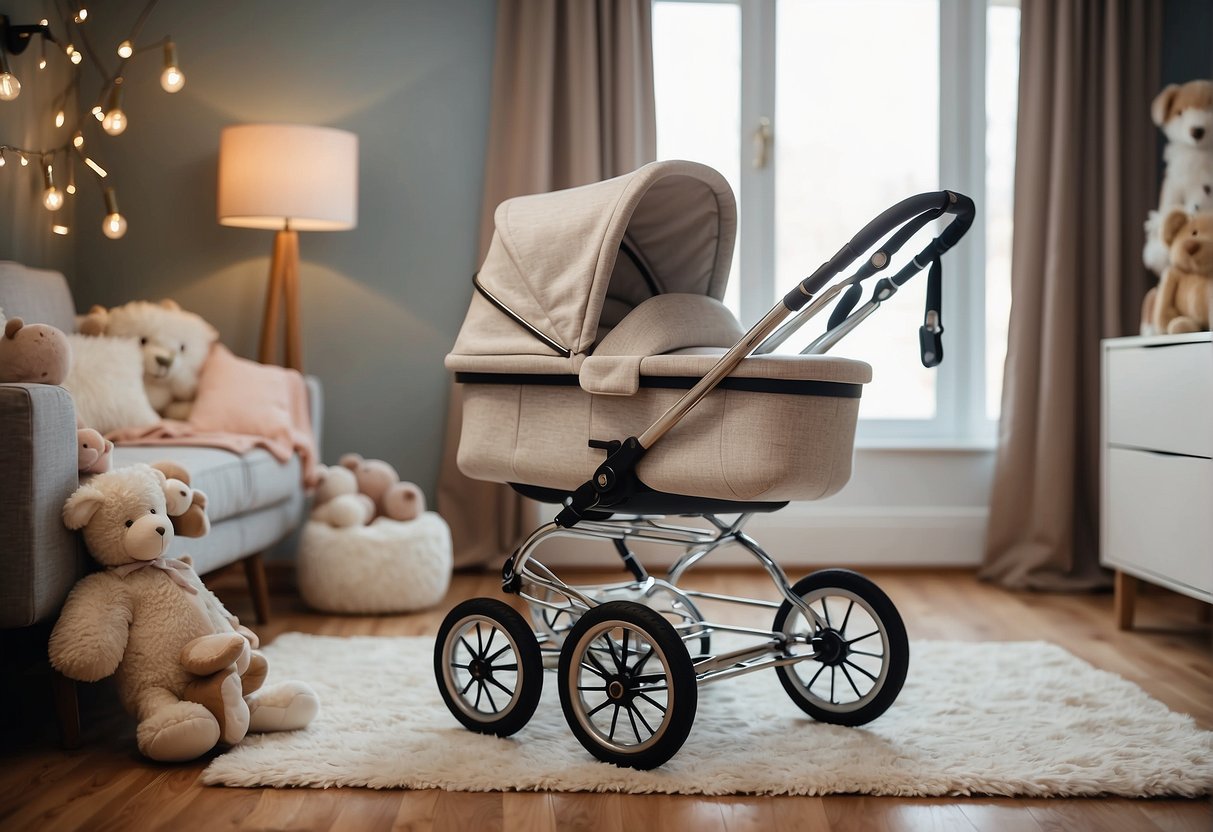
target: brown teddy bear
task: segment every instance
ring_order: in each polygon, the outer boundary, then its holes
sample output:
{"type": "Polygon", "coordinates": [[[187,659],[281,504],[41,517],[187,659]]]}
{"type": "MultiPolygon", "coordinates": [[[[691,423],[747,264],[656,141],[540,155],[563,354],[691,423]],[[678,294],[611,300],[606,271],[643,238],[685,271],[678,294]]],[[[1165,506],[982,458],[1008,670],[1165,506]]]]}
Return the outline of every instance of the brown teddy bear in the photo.
{"type": "Polygon", "coordinates": [[[60,385],[66,378],[71,365],[71,349],[67,338],[61,330],[46,324],[25,325],[21,318],[15,317],[4,321],[4,332],[0,340],[0,383],[35,383],[53,385],[60,385]]]}
{"type": "Polygon", "coordinates": [[[414,483],[402,481],[394,467],[382,460],[366,459],[355,453],[347,453],[340,458],[339,465],[354,473],[358,491],[372,500],[376,509],[375,514],[399,521],[414,520],[425,512],[426,506],[424,495],[414,483]]]}
{"type": "Polygon", "coordinates": [[[1213,303],[1213,213],[1200,213],[1190,215],[1181,209],[1175,209],[1168,213],[1163,222],[1160,234],[1161,241],[1168,247],[1171,265],[1164,271],[1159,286],[1147,296],[1147,306],[1152,308],[1152,325],[1156,334],[1171,334],[1207,330],[1210,326],[1210,308],[1213,303]]]}
{"type": "Polygon", "coordinates": [[[159,761],[193,760],[219,744],[236,744],[249,732],[292,730],[306,727],[320,708],[314,691],[302,682],[289,681],[263,687],[267,667],[264,657],[254,651],[257,641],[203,584],[188,560],[164,557],[175,534],[169,506],[194,508],[199,502],[183,481],[148,465],[133,465],[97,475],[73,493],[63,507],[63,520],[69,528],[82,530],[87,549],[105,570],[85,577],[73,588],[50,638],[49,654],[52,665],[69,678],[90,682],[115,674],[122,703],[138,719],[137,744],[143,755],[159,761]]]}

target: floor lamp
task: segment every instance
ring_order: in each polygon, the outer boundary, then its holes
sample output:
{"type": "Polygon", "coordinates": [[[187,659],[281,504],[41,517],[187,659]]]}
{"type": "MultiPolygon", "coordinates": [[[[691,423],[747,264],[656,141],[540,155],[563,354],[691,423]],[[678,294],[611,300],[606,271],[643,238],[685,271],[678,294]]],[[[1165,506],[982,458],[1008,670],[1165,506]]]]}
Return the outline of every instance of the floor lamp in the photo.
{"type": "Polygon", "coordinates": [[[333,128],[283,124],[256,124],[225,127],[220,138],[218,201],[218,222],[225,226],[276,230],[258,355],[261,363],[277,363],[279,311],[285,306],[283,366],[302,370],[298,277],[298,232],[346,230],[356,226],[358,149],[357,135],[333,128]]]}

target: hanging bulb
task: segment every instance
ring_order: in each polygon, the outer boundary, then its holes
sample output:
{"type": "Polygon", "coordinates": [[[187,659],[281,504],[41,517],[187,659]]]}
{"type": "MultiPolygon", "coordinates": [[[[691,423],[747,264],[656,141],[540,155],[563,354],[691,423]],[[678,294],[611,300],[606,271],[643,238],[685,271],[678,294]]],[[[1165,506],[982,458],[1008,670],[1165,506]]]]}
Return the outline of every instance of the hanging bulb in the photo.
{"type": "Polygon", "coordinates": [[[102,121],[102,126],[105,132],[113,137],[119,135],[127,129],[128,120],[121,108],[122,101],[121,78],[114,81],[114,86],[109,99],[107,110],[102,121]]]}
{"type": "Polygon", "coordinates": [[[7,71],[5,71],[0,74],[0,101],[11,101],[15,99],[19,96],[21,89],[20,81],[14,75],[7,71]]]}
{"type": "Polygon", "coordinates": [[[65,51],[72,63],[77,65],[81,63],[82,59],[82,53],[77,50],[74,45],[69,43],[65,48],[65,51]]]}
{"type": "Polygon", "coordinates": [[[92,108],[91,112],[98,121],[103,121],[104,117],[104,110],[100,105],[96,105],[92,108]]]}
{"type": "Polygon", "coordinates": [[[108,174],[106,170],[89,157],[85,156],[84,159],[85,164],[89,166],[100,178],[106,178],[108,174]]]}
{"type": "Polygon", "coordinates": [[[66,193],[69,195],[74,195],[77,191],[75,183],[74,168],[74,163],[72,157],[68,154],[68,182],[65,188],[66,193]]]}
{"type": "MultiPolygon", "coordinates": [[[[47,67],[46,48],[46,41],[47,37],[44,33],[40,40],[40,54],[37,66],[39,70],[43,70],[47,67]]],[[[47,26],[46,19],[43,19],[41,26],[47,26]]]]}
{"type": "Polygon", "coordinates": [[[174,93],[178,91],[184,86],[185,78],[178,65],[175,44],[171,41],[167,41],[164,46],[164,68],[160,80],[162,88],[169,93],[174,93]]]}
{"type": "Polygon", "coordinates": [[[20,154],[20,163],[22,167],[28,166],[28,158],[24,154],[20,154]]]}
{"type": "Polygon", "coordinates": [[[43,158],[43,177],[45,187],[42,200],[45,208],[49,211],[54,212],[60,210],[64,203],[64,193],[55,186],[51,158],[43,158]]]}
{"type": "Polygon", "coordinates": [[[56,113],[55,120],[55,128],[62,128],[65,122],[65,112],[61,109],[56,113]]]}
{"type": "Polygon", "coordinates": [[[88,11],[86,7],[81,6],[75,16],[75,23],[83,23],[88,17],[88,11]]]}
{"type": "Polygon", "coordinates": [[[84,145],[84,139],[82,134],[78,130],[72,141],[74,147],[78,149],[82,148],[84,145]]]}
{"type": "Polygon", "coordinates": [[[0,168],[4,167],[7,163],[6,158],[5,160],[4,152],[2,148],[0,148],[0,168]]]}
{"type": "Polygon", "coordinates": [[[116,50],[120,58],[127,59],[131,57],[134,51],[132,42],[128,39],[121,42],[116,50]]]}
{"type": "Polygon", "coordinates": [[[106,188],[104,192],[104,198],[107,213],[102,222],[102,232],[110,239],[119,239],[127,232],[127,220],[119,213],[114,188],[106,188]]]}
{"type": "Polygon", "coordinates": [[[68,226],[60,224],[52,224],[52,231],[57,235],[61,236],[65,236],[70,233],[70,229],[68,226]]]}

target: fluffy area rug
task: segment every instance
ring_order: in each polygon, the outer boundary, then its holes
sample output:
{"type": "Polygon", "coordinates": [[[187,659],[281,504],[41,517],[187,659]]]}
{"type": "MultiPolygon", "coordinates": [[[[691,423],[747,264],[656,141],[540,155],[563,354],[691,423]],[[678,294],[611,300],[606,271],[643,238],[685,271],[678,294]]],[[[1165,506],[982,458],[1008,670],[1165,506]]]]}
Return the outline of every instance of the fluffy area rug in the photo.
{"type": "Polygon", "coordinates": [[[740,793],[818,795],[834,793],[910,796],[987,794],[1009,796],[1198,796],[1213,793],[1213,736],[1116,675],[1095,668],[1049,643],[913,642],[909,677],[897,702],[879,720],[857,729],[818,724],[799,711],[781,688],[774,671],[762,671],[701,688],[695,728],[677,756],[658,771],[639,772],[594,761],[569,732],[558,701],[554,674],[547,673],[541,707],[525,729],[505,740],[463,730],[443,705],[432,674],[432,638],[326,637],[288,633],[266,648],[273,677],[306,680],[316,688],[324,705],[307,731],[253,737],[213,761],[201,776],[206,784],[236,786],[344,786],[428,788],[469,791],[531,790],[706,794],[740,793]]]}

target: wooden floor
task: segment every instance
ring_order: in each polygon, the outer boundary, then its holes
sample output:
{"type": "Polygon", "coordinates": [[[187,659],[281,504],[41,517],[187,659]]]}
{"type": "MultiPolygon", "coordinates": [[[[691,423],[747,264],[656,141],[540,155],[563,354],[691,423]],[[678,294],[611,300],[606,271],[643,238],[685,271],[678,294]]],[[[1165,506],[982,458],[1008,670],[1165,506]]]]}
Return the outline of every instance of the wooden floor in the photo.
{"type": "MultiPolygon", "coordinates": [[[[997,799],[981,798],[910,799],[834,796],[823,798],[742,796],[721,798],[541,793],[468,793],[348,789],[298,790],[206,788],[196,783],[205,761],[176,766],[152,764],[135,752],[132,722],[116,708],[111,686],[87,686],[84,708],[85,746],[73,752],[59,751],[49,707],[49,681],[34,672],[15,679],[5,679],[3,751],[0,755],[0,830],[223,829],[285,830],[356,829],[546,830],[551,829],[658,830],[888,830],[1178,830],[1206,832],[1213,828],[1213,810],[1207,801],[1099,799],[997,799]]],[[[1128,678],[1176,710],[1192,714],[1204,728],[1213,728],[1213,665],[1207,611],[1194,601],[1159,591],[1141,598],[1138,630],[1125,634],[1113,629],[1111,596],[1013,595],[978,582],[967,572],[871,571],[904,615],[911,638],[1055,641],[1089,662],[1128,678]]],[[[409,616],[348,618],[311,614],[290,594],[276,595],[274,623],[260,629],[265,642],[286,630],[330,634],[410,635],[434,633],[445,609],[467,596],[500,595],[493,575],[457,575],[445,604],[435,611],[409,616]]],[[[706,590],[772,597],[766,578],[758,572],[705,572],[690,582],[706,590]]],[[[240,583],[219,575],[210,581],[237,614],[251,618],[251,607],[240,583]]]]}

